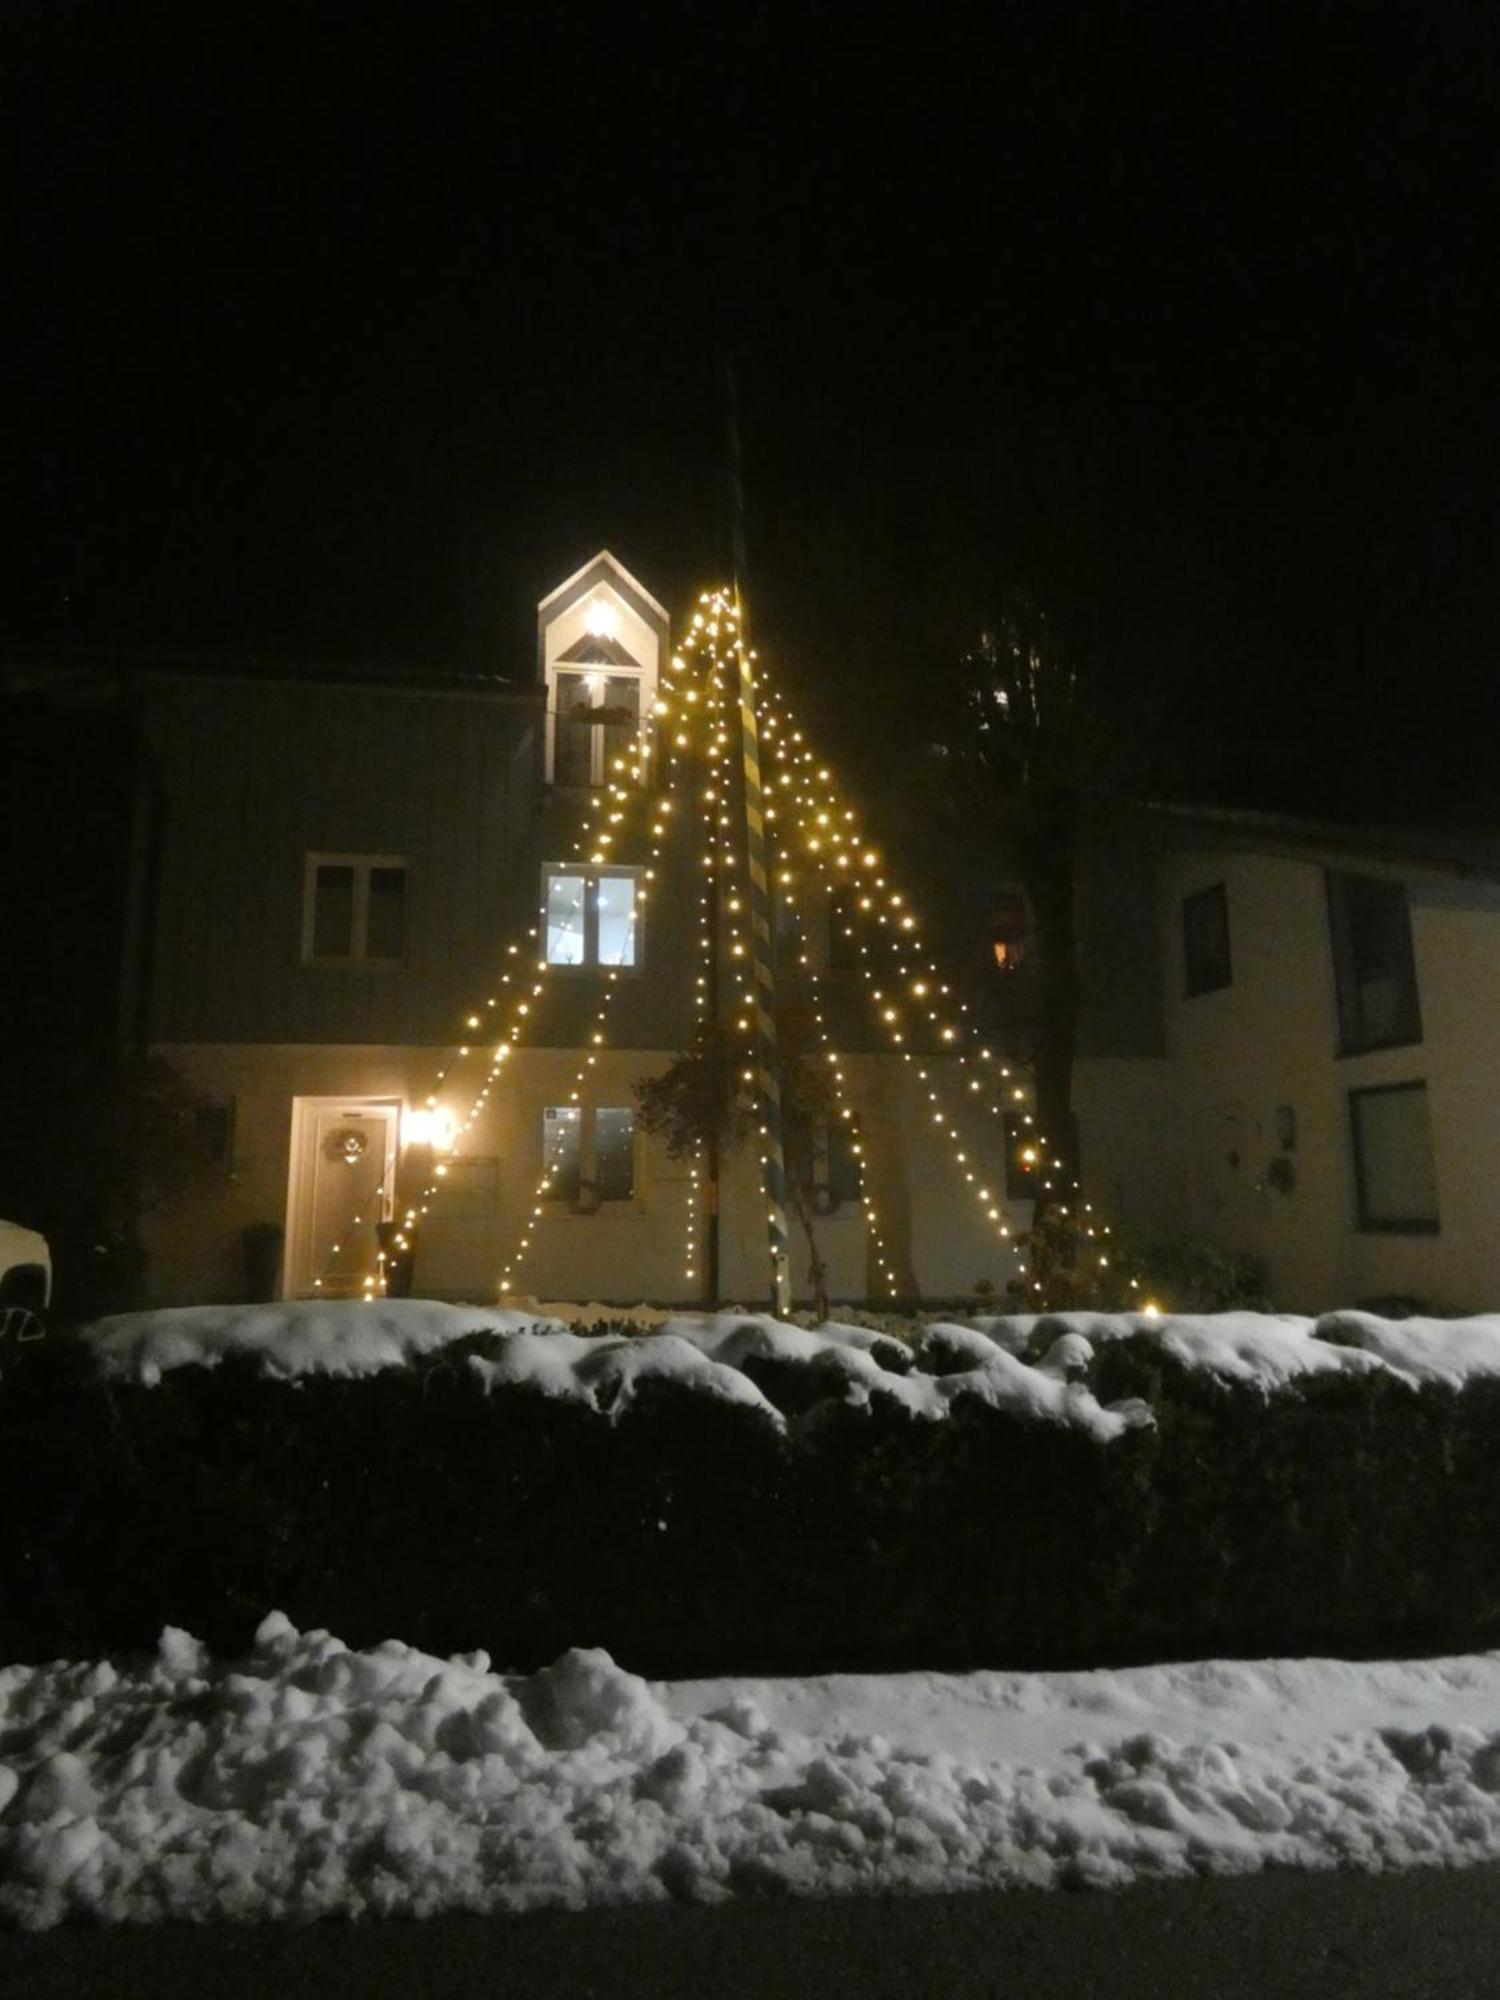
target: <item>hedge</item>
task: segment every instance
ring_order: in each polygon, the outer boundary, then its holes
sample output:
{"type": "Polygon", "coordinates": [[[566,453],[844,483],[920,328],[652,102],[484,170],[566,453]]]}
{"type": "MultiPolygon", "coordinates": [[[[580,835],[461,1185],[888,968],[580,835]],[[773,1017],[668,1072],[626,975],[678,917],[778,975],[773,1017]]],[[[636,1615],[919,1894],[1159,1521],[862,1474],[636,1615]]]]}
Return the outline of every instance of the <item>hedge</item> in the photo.
{"type": "Polygon", "coordinates": [[[484,1647],[501,1666],[530,1671],[570,1645],[603,1645],[623,1664],[651,1676],[1107,1664],[1179,1656],[1468,1650],[1500,1644],[1500,1382],[1415,1390],[1394,1375],[1316,1376],[1271,1397],[1178,1367],[1145,1335],[1106,1347],[1094,1379],[1101,1400],[1143,1395],[1157,1421],[1110,1444],[964,1402],[942,1423],[831,1400],[800,1409],[781,1431],[762,1413],[665,1383],[648,1383],[621,1422],[526,1388],[485,1393],[466,1357],[482,1335],[412,1366],[361,1379],[267,1380],[242,1363],[175,1369],[152,1388],[76,1381],[55,1358],[0,1381],[0,1660],[25,1661],[143,1648],[171,1623],[235,1653],[269,1608],[363,1646],[394,1635],[439,1654],[484,1647]]]}

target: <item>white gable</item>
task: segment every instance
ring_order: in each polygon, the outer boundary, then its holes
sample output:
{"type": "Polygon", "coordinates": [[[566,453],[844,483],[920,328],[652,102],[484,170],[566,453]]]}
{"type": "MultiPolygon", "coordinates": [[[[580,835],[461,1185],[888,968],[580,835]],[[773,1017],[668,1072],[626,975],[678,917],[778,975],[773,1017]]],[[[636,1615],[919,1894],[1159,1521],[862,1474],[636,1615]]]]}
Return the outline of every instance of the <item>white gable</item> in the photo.
{"type": "MultiPolygon", "coordinates": [[[[559,676],[583,674],[605,680],[624,678],[638,682],[639,714],[649,716],[669,643],[669,625],[664,607],[607,551],[602,551],[544,597],[538,607],[538,649],[541,674],[546,686],[549,712],[556,714],[559,676]]],[[[554,737],[549,728],[547,767],[549,782],[553,776],[554,737]]]]}

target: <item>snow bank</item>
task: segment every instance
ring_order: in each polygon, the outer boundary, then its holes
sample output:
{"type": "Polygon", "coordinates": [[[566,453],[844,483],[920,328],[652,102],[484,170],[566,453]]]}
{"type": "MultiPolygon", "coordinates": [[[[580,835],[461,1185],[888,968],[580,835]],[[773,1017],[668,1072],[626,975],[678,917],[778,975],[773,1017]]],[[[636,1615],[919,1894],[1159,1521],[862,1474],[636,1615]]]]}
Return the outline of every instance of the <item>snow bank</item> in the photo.
{"type": "Polygon", "coordinates": [[[764,1411],[779,1426],[784,1419],[772,1400],[744,1370],[746,1363],[773,1361],[814,1372],[831,1399],[859,1407],[885,1402],[927,1421],[944,1419],[959,1401],[970,1399],[1030,1420],[1063,1423],[1105,1443],[1152,1419],[1144,1406],[1134,1400],[1106,1409],[1081,1385],[1056,1381],[993,1346],[964,1373],[938,1377],[913,1371],[911,1351],[902,1343],[869,1329],[831,1323],[814,1330],[775,1320],[764,1314],[675,1315],[646,1338],[590,1339],[571,1334],[511,1335],[496,1360],[474,1356],[471,1365],[491,1384],[530,1383],[549,1394],[570,1397],[617,1416],[627,1409],[641,1380],[667,1380],[764,1411]]]}
{"type": "Polygon", "coordinates": [[[812,1330],[758,1314],[674,1315],[639,1333],[592,1337],[516,1312],[415,1301],[289,1302],[272,1306],[187,1308],[117,1316],[85,1329],[82,1336],[109,1375],[153,1385],[167,1369],[190,1364],[213,1365],[231,1353],[255,1356],[266,1374],[290,1377],[315,1372],[357,1376],[405,1363],[464,1335],[486,1330],[498,1336],[489,1354],[469,1357],[487,1388],[526,1386],[618,1418],[631,1410],[643,1382],[664,1382],[760,1411],[779,1426],[784,1417],[745,1367],[757,1361],[784,1363],[817,1374],[818,1400],[899,1405],[915,1417],[938,1421],[966,1397],[1032,1420],[1064,1423],[1105,1443],[1151,1418],[1137,1402],[1105,1410],[1082,1384],[1055,1381],[987,1342],[964,1373],[938,1377],[914,1372],[912,1350],[901,1341],[864,1327],[831,1324],[812,1330]]]}
{"type": "MultiPolygon", "coordinates": [[[[1071,1334],[1094,1346],[1144,1333],[1185,1367],[1273,1392],[1311,1374],[1392,1372],[1413,1383],[1440,1382],[1456,1388],[1479,1376],[1500,1374],[1500,1314],[1456,1320],[1423,1319],[1389,1320],[1347,1309],[1314,1319],[1296,1315],[1233,1312],[1205,1315],[1104,1314],[1084,1312],[976,1317],[969,1326],[1006,1351],[1023,1357],[1071,1334]]],[[[926,1328],[919,1345],[954,1343],[955,1329],[944,1324],[926,1328]]]]}
{"type": "MultiPolygon", "coordinates": [[[[213,1365],[231,1352],[256,1356],[266,1374],[293,1376],[314,1372],[356,1376],[407,1363],[463,1335],[486,1331],[502,1336],[495,1357],[473,1361],[489,1385],[524,1384],[619,1415],[631,1407],[641,1381],[666,1380],[779,1417],[753,1377],[758,1362],[811,1370],[819,1377],[819,1395],[859,1405],[898,1404],[917,1417],[938,1420],[966,1397],[1030,1419],[1066,1423],[1104,1442],[1151,1418],[1137,1402],[1102,1407],[1088,1384],[1097,1348],[1135,1335],[1147,1337],[1185,1368],[1272,1394],[1312,1375],[1393,1373],[1408,1383],[1459,1386],[1478,1377],[1500,1375],[1500,1315],[1453,1320],[1388,1321],[1354,1310],[1312,1318],[1247,1312],[1195,1315],[1067,1313],[906,1322],[908,1338],[860,1324],[799,1325],[754,1312],[690,1314],[633,1310],[630,1332],[590,1338],[539,1312],[409,1301],[382,1300],[186,1308],[116,1316],[85,1329],[82,1337],[109,1375],[153,1384],[165,1370],[191,1363],[213,1365]]],[[[559,1307],[577,1325],[597,1325],[613,1308],[559,1307]]]]}
{"type": "Polygon", "coordinates": [[[315,1372],[356,1377],[408,1362],[482,1328],[508,1331],[546,1326],[533,1315],[435,1302],[379,1299],[372,1301],[300,1301],[258,1305],[202,1306],[124,1314],[102,1319],[83,1329],[81,1337],[109,1376],[152,1384],[167,1370],[189,1364],[213,1366],[232,1353],[257,1357],[265,1374],[292,1376],[315,1372]]]}
{"type": "Polygon", "coordinates": [[[1318,1322],[1316,1338],[1375,1359],[1416,1381],[1439,1383],[1458,1388],[1476,1377],[1500,1375],[1500,1314],[1452,1320],[1415,1317],[1391,1322],[1354,1309],[1326,1315],[1318,1322]]]}
{"type": "Polygon", "coordinates": [[[393,1641],[359,1653],[272,1615],[246,1661],[217,1663],[186,1633],[167,1631],[151,1660],[12,1668],[0,1673],[0,1918],[39,1928],[82,1915],[108,1921],[274,1919],[512,1910],[783,1891],[816,1895],[1096,1884],[1284,1866],[1380,1869],[1500,1859],[1500,1655],[1372,1665],[1316,1661],[1213,1662],[1122,1671],[647,1684],[598,1651],[574,1651],[529,1678],[494,1674],[482,1653],[440,1660],[393,1641]]]}

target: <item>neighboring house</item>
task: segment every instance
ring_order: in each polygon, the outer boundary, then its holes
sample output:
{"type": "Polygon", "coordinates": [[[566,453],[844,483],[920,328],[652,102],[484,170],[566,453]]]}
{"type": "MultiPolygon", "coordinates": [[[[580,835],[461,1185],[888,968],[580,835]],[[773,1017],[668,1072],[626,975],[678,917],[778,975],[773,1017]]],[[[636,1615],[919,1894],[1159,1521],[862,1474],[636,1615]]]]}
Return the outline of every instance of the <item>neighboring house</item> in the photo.
{"type": "MultiPolygon", "coordinates": [[[[600,553],[540,603],[537,666],[514,677],[174,659],[11,663],[7,687],[112,689],[132,718],[142,754],[122,1017],[203,1094],[200,1140],[220,1169],[205,1186],[149,1219],[147,1285],[161,1304],[245,1296],[247,1230],[259,1250],[285,1230],[277,1287],[286,1295],[358,1295],[376,1269],[376,1231],[427,1189],[413,1285],[424,1296],[491,1299],[508,1268],[516,1291],[546,1298],[684,1301],[702,1296],[704,1257],[688,1255],[700,1184],[636,1126],[632,1086],[692,1040],[703,876],[691,805],[647,895],[645,834],[622,828],[606,866],[580,859],[574,836],[652,709],[670,662],[668,613],[610,554],[600,553]],[[493,1031],[542,958],[549,970],[511,1059],[486,1090],[493,1031]],[[606,984],[616,983],[604,1044],[592,1040],[606,984]]],[[[970,1294],[980,1280],[1002,1289],[1016,1262],[968,1197],[910,1067],[879,1038],[827,902],[806,886],[807,933],[781,937],[790,979],[808,953],[845,1066],[862,1153],[835,1132],[814,1147],[821,1237],[834,1296],[871,1299],[889,1286],[935,1298],[970,1294]]],[[[757,1163],[749,1147],[726,1164],[721,1231],[723,1296],[765,1299],[769,1274],[757,1163]]],[[[998,1121],[978,1119],[969,1158],[999,1186],[1005,1151],[998,1121]]],[[[793,1226],[791,1267],[798,1296],[808,1296],[806,1247],[793,1226]]],[[[647,755],[643,786],[658,786],[659,744],[647,755]]]]}
{"type": "Polygon", "coordinates": [[[1364,833],[1247,814],[1155,811],[1098,843],[1080,872],[1080,946],[1086,996],[1075,1094],[1086,1180],[1098,1201],[1143,1230],[1200,1237],[1265,1259],[1274,1301],[1286,1309],[1317,1309],[1399,1295],[1453,1310],[1492,1308],[1500,1297],[1500,853],[1474,841],[1364,833]]]}

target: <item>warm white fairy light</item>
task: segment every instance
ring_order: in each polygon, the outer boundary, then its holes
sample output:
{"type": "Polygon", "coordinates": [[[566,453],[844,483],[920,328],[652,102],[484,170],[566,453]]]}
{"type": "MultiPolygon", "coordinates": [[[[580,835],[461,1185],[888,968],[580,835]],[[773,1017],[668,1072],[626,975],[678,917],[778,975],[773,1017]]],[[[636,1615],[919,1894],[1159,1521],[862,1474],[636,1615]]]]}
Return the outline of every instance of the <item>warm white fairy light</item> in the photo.
{"type": "MultiPolygon", "coordinates": [[[[780,766],[773,781],[795,815],[793,834],[807,849],[828,889],[848,885],[855,862],[860,870],[859,893],[851,899],[858,919],[869,919],[887,934],[883,940],[910,999],[934,1004],[920,1008],[942,1050],[963,1069],[975,1065],[1009,1081],[1013,1071],[976,1042],[965,1002],[957,1001],[920,938],[920,920],[903,895],[886,878],[877,846],[861,844],[855,811],[838,800],[827,766],[820,766],[785,705],[762,678],[761,693],[767,709],[764,733],[780,766]],[[830,828],[838,851],[831,864],[825,849],[830,828]]],[[[1035,1130],[1035,1117],[1026,1110],[1022,1124],[1033,1129],[1036,1168],[1043,1192],[1054,1193],[1053,1175],[1060,1178],[1061,1162],[1045,1135],[1035,1130]]],[[[856,946],[860,967],[873,1001],[885,1002],[886,995],[876,988],[869,944],[846,926],[856,946]]],[[[989,1115],[1004,1122],[1006,1104],[991,1095],[979,1075],[967,1078],[969,1093],[986,1098],[989,1115]]],[[[1080,1202],[1087,1237],[1109,1236],[1110,1226],[1095,1217],[1090,1202],[1080,1202]]],[[[890,1038],[908,1061],[915,1061],[898,1017],[883,1021],[890,1038]]],[[[1027,1090],[1016,1084],[1009,1093],[1012,1105],[1026,1104],[1027,1090]]],[[[918,1066],[935,1114],[938,1108],[931,1078],[918,1066]]],[[[971,1163],[955,1154],[955,1164],[967,1173],[971,1163]]],[[[1076,1181],[1061,1189],[1077,1200],[1076,1181]]],[[[1000,1210],[987,1210],[987,1220],[998,1221],[1000,1210]]],[[[937,1125],[951,1124],[945,1113],[937,1125]]]]}
{"type": "MultiPolygon", "coordinates": [[[[823,1011],[818,972],[811,959],[802,908],[789,895],[788,900],[795,912],[799,966],[807,979],[815,1025],[823,1055],[833,1079],[836,1106],[841,1120],[855,1124],[862,1134],[851,1146],[861,1163],[862,1210],[869,1246],[888,1296],[895,1300],[901,1289],[881,1233],[866,1164],[863,1131],[859,1128],[841,1058],[833,1045],[823,1011]]],[[[790,889],[790,880],[783,874],[782,879],[790,889]]]]}
{"type": "MultiPolygon", "coordinates": [[[[665,789],[653,800],[648,817],[649,863],[642,871],[636,904],[645,904],[657,879],[664,845],[678,826],[679,761],[675,749],[667,764],[665,789]]],[[[604,993],[587,1034],[587,1051],[571,1079],[567,1103],[581,1108],[589,1077],[606,1042],[606,1023],[620,985],[618,968],[608,968],[604,993]]],[[[513,1290],[514,1281],[546,1213],[545,1203],[554,1179],[553,1168],[544,1162],[543,1171],[533,1189],[519,1237],[501,1270],[499,1288],[502,1297],[513,1290]]],[[[633,764],[617,758],[606,794],[620,804],[613,823],[622,825],[629,806],[647,799],[642,784],[646,766],[643,724],[633,764]]]]}
{"type": "MultiPolygon", "coordinates": [[[[353,1214],[343,1226],[338,1240],[330,1245],[322,1264],[321,1274],[313,1278],[313,1289],[320,1292],[328,1289],[335,1263],[344,1251],[344,1237],[364,1226],[366,1209],[374,1205],[374,1220],[377,1224],[384,1219],[385,1192],[393,1157],[387,1154],[384,1158],[380,1174],[370,1194],[361,1205],[360,1212],[353,1214]]],[[[387,1287],[387,1254],[380,1246],[377,1232],[374,1269],[351,1275],[350,1283],[357,1286],[366,1301],[385,1294],[387,1287]]]]}
{"type": "MultiPolygon", "coordinates": [[[[995,1229],[1009,1250],[1017,1250],[1001,1205],[986,1189],[980,1200],[980,1180],[937,1093],[934,1080],[924,1061],[910,1050],[905,1016],[882,985],[877,984],[868,944],[848,925],[845,931],[857,948],[859,965],[875,1015],[895,1049],[914,1065],[925,1092],[934,1129],[946,1139],[955,1171],[972,1191],[984,1221],[995,1229]]],[[[811,751],[780,711],[773,756],[788,763],[797,815],[787,837],[803,841],[815,871],[830,891],[840,883],[838,872],[822,851],[821,835],[807,830],[833,824],[836,817],[853,826],[852,813],[826,785],[826,767],[816,767],[811,751]],[[816,781],[807,775],[817,768],[816,781]]],[[[922,954],[920,976],[913,978],[906,958],[897,959],[904,990],[919,1002],[916,1012],[927,1014],[947,1057],[963,1063],[965,1053],[957,1047],[958,1026],[937,1008],[920,1005],[938,989],[938,998],[950,998],[950,989],[922,954]],[[955,1029],[951,1038],[942,1036],[946,1027],[955,1029]]],[[[901,892],[889,888],[882,876],[875,878],[890,910],[910,919],[910,931],[918,928],[901,892]]],[[[879,868],[878,852],[865,846],[861,855],[874,857],[869,866],[879,868]]],[[[908,954],[916,958],[908,935],[901,940],[908,954]]],[[[947,1013],[967,1011],[961,1003],[947,1013]]]]}

